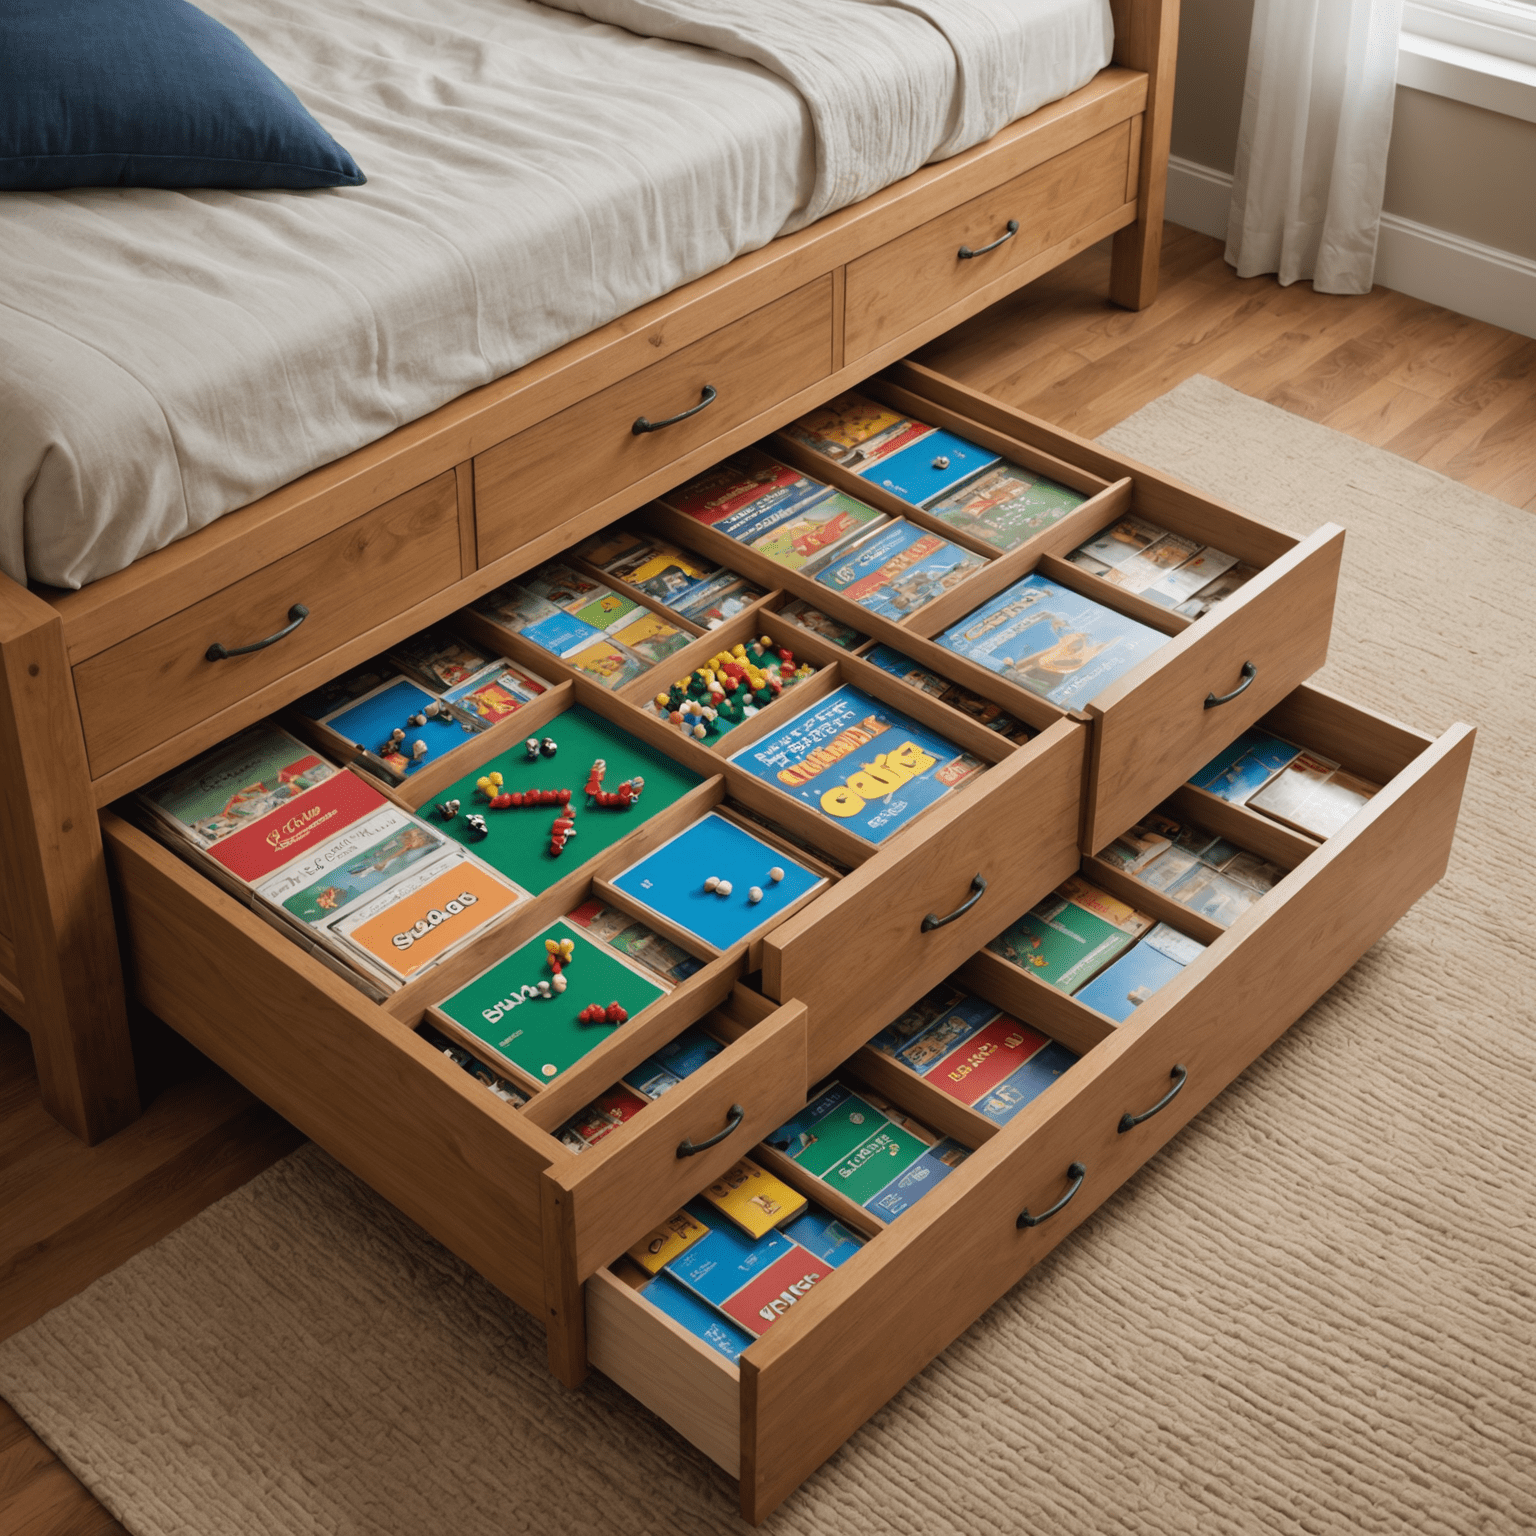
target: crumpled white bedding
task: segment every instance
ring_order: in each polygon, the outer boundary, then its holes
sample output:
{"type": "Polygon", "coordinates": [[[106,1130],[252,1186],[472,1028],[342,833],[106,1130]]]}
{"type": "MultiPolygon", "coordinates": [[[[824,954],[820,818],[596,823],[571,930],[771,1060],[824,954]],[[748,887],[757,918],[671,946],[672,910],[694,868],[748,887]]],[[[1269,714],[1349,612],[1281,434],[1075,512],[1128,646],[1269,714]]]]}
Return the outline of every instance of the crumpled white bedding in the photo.
{"type": "Polygon", "coordinates": [[[545,0],[546,4],[646,36],[690,43],[760,64],[795,87],[807,104],[816,137],[816,180],[807,203],[787,227],[798,228],[881,189],[922,166],[979,144],[1010,123],[1081,84],[1109,62],[1113,31],[1107,3],[1086,6],[1078,0],[545,0]]]}
{"type": "MultiPolygon", "coordinates": [[[[16,579],[74,588],[113,572],[288,482],[644,303],[1085,83],[1109,58],[1108,0],[746,0],[724,0],[679,19],[680,0],[654,0],[658,27],[716,25],[729,51],[630,31],[524,0],[205,0],[204,8],[239,33],[364,167],[366,187],[292,192],[118,190],[0,194],[0,568],[16,579]],[[819,42],[768,33],[770,17],[825,15],[819,42]]],[[[582,10],[628,9],[646,0],[584,0],[582,10]]]]}

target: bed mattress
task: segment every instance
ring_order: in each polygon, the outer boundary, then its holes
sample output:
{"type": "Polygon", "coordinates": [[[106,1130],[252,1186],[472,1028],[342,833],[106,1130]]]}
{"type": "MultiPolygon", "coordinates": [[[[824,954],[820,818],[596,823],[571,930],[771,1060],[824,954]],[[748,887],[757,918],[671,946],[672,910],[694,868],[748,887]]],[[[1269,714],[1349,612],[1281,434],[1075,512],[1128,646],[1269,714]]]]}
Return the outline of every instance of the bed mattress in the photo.
{"type": "MultiPolygon", "coordinates": [[[[210,0],[202,7],[243,37],[365,169],[365,187],[297,192],[107,189],[0,195],[0,569],[15,579],[73,589],[111,573],[318,467],[874,188],[828,186],[824,137],[833,118],[803,77],[752,45],[698,46],[685,26],[653,37],[606,23],[613,1],[554,9],[524,0],[210,0]]],[[[1108,0],[985,0],[1017,11],[1031,44],[1002,76],[1014,117],[1080,87],[1110,58],[1108,0]]],[[[956,151],[966,71],[964,55],[923,88],[953,93],[925,111],[942,128],[927,159],[956,151]]],[[[913,17],[974,0],[840,0],[913,17]]]]}

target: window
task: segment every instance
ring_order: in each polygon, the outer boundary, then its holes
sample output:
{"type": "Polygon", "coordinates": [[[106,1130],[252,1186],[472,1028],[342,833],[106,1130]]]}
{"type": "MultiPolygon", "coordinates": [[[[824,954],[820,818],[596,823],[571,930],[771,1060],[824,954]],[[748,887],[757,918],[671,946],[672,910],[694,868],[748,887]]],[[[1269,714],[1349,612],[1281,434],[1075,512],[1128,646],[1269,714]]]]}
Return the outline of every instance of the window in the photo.
{"type": "Polygon", "coordinates": [[[1406,0],[1399,50],[1399,84],[1460,100],[1486,109],[1536,122],[1536,0],[1406,0]]]}

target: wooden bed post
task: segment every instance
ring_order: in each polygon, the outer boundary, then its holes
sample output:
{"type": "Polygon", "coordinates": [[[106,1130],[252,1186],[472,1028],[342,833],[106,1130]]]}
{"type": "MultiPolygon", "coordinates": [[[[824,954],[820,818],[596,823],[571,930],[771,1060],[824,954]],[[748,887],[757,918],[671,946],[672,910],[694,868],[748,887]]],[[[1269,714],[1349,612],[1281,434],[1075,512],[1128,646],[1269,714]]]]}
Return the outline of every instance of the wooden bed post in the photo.
{"type": "Polygon", "coordinates": [[[1114,303],[1138,311],[1156,299],[1165,202],[1178,40],[1179,0],[1111,0],[1115,29],[1114,63],[1147,72],[1148,94],[1140,144],[1140,164],[1137,191],[1138,215],[1135,223],[1118,231],[1113,237],[1110,297],[1114,303]]]}
{"type": "Polygon", "coordinates": [[[138,1117],[139,1101],[127,1021],[124,986],[98,818],[60,618],[53,609],[15,582],[0,575],[0,871],[5,885],[0,942],[0,1004],[29,1030],[44,1104],[59,1122],[88,1143],[99,1142],[138,1117]]]}

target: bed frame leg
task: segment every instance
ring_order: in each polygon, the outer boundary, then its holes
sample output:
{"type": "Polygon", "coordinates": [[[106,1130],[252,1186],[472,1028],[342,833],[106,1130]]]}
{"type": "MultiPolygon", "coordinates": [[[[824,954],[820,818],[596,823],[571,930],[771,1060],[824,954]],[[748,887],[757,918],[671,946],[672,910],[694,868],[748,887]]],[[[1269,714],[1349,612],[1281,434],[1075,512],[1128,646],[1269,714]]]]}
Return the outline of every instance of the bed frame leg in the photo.
{"type": "Polygon", "coordinates": [[[16,582],[0,576],[0,876],[4,877],[8,954],[0,943],[0,963],[8,1010],[20,1002],[18,1021],[29,1030],[44,1104],[57,1120],[82,1140],[95,1144],[136,1119],[140,1108],[107,869],[60,617],[52,608],[16,582]]]}
{"type": "Polygon", "coordinates": [[[1115,304],[1138,311],[1152,303],[1157,293],[1170,143],[1178,36],[1179,0],[1110,0],[1116,29],[1114,63],[1148,73],[1148,95],[1141,135],[1136,222],[1117,232],[1113,238],[1109,297],[1115,304]]]}

